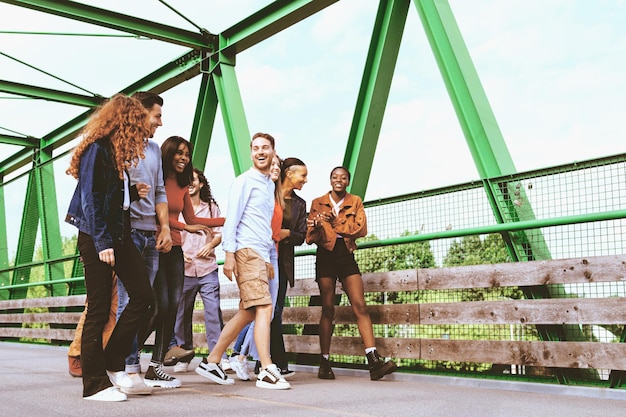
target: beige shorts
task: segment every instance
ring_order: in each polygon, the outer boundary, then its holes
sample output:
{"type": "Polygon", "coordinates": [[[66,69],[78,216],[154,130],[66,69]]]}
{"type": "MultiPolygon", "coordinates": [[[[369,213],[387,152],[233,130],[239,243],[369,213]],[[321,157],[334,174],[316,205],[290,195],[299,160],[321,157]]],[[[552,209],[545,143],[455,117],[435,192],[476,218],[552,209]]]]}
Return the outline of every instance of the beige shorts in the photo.
{"type": "Polygon", "coordinates": [[[269,289],[269,280],[267,274],[266,262],[257,252],[249,248],[243,248],[235,252],[235,258],[238,274],[236,278],[240,293],[240,300],[239,309],[247,309],[251,307],[272,304],[272,301],[269,289]]]}

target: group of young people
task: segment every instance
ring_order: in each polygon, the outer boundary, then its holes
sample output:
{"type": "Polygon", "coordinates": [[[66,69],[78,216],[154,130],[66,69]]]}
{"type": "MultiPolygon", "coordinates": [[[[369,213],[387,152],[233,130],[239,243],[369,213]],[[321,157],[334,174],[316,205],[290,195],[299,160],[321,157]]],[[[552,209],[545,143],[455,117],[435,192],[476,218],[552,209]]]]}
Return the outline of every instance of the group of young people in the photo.
{"type": "Polygon", "coordinates": [[[351,176],[344,166],[331,170],[331,191],[314,200],[307,216],[305,202],[295,192],[307,182],[307,167],[297,158],[278,159],[273,136],[257,132],[250,142],[252,168],[237,177],[231,187],[225,220],[221,215],[203,173],[191,165],[192,144],[177,135],[166,139],[160,148],[151,139],[160,123],[163,100],[155,93],[139,92],[130,97],[118,94],[101,106],[87,122],[67,172],[79,180],[65,219],[78,228],[78,247],[84,266],[87,305],[69,352],[70,373],[82,372],[84,399],[103,401],[124,401],[128,394],[149,394],[153,387],[174,388],[181,386],[180,380],[167,374],[162,367],[175,364],[184,372],[194,354],[191,325],[194,300],[199,291],[203,299],[209,354],[195,370],[199,375],[226,386],[235,383],[225,372],[230,366],[240,379],[248,379],[247,354],[258,360],[257,387],[272,389],[290,389],[286,378],[294,374],[289,368],[282,335],[282,315],[288,283],[294,285],[294,247],[306,242],[317,244],[316,275],[322,302],[319,379],[335,379],[329,359],[333,327],[335,286],[338,278],[351,303],[364,344],[372,381],[396,370],[395,362],[383,360],[376,351],[371,320],[365,309],[363,282],[353,254],[356,239],[367,234],[365,213],[360,198],[346,192],[351,176]],[[225,255],[223,271],[227,279],[236,280],[240,293],[239,310],[223,327],[219,305],[219,283],[214,249],[221,242],[225,255]],[[138,356],[147,338],[156,329],[152,358],[143,379],[138,356]],[[226,350],[237,337],[241,342],[227,361],[226,350]]]}

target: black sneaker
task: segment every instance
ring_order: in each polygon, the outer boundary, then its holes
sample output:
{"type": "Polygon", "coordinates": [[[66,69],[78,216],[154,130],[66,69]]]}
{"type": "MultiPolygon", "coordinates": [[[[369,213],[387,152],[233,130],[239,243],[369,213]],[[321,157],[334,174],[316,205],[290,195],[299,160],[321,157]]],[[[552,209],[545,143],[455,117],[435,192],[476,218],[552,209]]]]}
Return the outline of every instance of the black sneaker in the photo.
{"type": "Polygon", "coordinates": [[[205,357],[195,370],[199,375],[204,377],[208,379],[221,385],[233,385],[235,381],[231,378],[228,377],[222,369],[219,364],[209,363],[205,357]]]}
{"type": "Polygon", "coordinates": [[[294,376],[296,373],[295,371],[287,369],[281,369],[280,372],[282,377],[286,379],[288,379],[294,376]]]}
{"type": "Polygon", "coordinates": [[[330,361],[322,356],[320,360],[320,366],[318,372],[318,378],[321,379],[334,380],[335,378],[334,372],[333,372],[331,368],[330,361]]]}
{"type": "Polygon", "coordinates": [[[171,388],[176,388],[181,387],[182,383],[179,379],[173,377],[164,372],[162,368],[162,364],[151,363],[144,377],[144,383],[150,387],[171,388]]]}

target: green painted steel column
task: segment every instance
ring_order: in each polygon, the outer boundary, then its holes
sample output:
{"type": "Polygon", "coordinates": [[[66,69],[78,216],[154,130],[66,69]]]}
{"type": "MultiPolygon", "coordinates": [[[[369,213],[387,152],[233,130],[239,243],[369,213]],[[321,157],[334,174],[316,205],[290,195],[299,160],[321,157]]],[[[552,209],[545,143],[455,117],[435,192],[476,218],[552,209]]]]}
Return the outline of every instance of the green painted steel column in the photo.
{"type": "Polygon", "coordinates": [[[212,76],[214,77],[216,90],[224,123],[225,128],[235,175],[237,176],[251,167],[252,165],[250,158],[250,141],[251,137],[246,118],[242,100],[237,80],[234,66],[236,61],[234,56],[226,56],[221,53],[212,59],[220,59],[213,66],[212,76]]]}
{"type": "MultiPolygon", "coordinates": [[[[0,270],[8,269],[9,265],[8,242],[7,223],[7,216],[5,200],[5,185],[0,185],[0,270]]],[[[11,284],[9,270],[4,272],[0,272],[0,288],[11,284]]],[[[0,291],[0,300],[5,300],[9,298],[9,295],[7,291],[0,291]]],[[[0,177],[0,184],[4,184],[4,178],[0,177]]]]}
{"type": "Polygon", "coordinates": [[[194,147],[192,158],[194,167],[204,170],[206,166],[206,162],[216,117],[218,102],[215,84],[212,76],[205,73],[202,77],[191,134],[190,140],[194,147]]]}
{"type": "Polygon", "coordinates": [[[394,71],[409,8],[410,0],[382,0],[379,5],[358,97],[343,163],[351,172],[352,178],[349,191],[364,198],[366,191],[387,102],[394,71]]]}
{"type": "MultiPolygon", "coordinates": [[[[15,268],[11,284],[14,285],[26,283],[30,282],[31,266],[20,267],[20,265],[30,263],[33,259],[38,227],[38,213],[37,184],[35,168],[30,170],[28,177],[28,183],[26,192],[21,224],[16,253],[15,268]]],[[[27,297],[27,289],[24,288],[11,291],[10,299],[22,299],[27,297]]]]}
{"type": "MultiPolygon", "coordinates": [[[[57,196],[53,164],[49,153],[40,150],[39,156],[35,170],[37,183],[37,200],[39,217],[41,228],[43,259],[46,261],[45,266],[45,281],[61,280],[65,279],[64,264],[61,262],[49,262],[49,260],[63,257],[63,244],[61,236],[59,221],[59,215],[56,196],[57,196]]],[[[67,295],[68,289],[66,284],[50,285],[50,296],[67,295]]]]}

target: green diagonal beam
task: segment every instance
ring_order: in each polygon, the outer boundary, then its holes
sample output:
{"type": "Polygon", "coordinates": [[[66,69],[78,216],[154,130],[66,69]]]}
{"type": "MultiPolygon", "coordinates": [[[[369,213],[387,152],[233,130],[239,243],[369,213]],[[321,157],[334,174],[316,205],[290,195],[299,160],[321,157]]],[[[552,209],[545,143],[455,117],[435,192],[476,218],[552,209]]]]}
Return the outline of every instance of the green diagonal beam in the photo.
{"type": "Polygon", "coordinates": [[[218,102],[215,82],[212,75],[204,73],[202,77],[190,138],[191,143],[194,145],[192,160],[194,167],[204,170],[206,166],[207,157],[217,112],[218,102]]]}
{"type": "Polygon", "coordinates": [[[0,92],[21,96],[67,104],[85,107],[92,107],[97,106],[102,102],[103,98],[101,97],[78,94],[47,88],[1,80],[0,81],[0,92]]]}
{"type": "Polygon", "coordinates": [[[196,48],[208,46],[208,38],[201,33],[190,31],[119,13],[72,1],[21,0],[0,0],[2,2],[42,12],[125,32],[187,47],[196,48]]]}
{"type": "MultiPolygon", "coordinates": [[[[122,92],[128,94],[142,90],[148,90],[160,93],[188,80],[199,74],[199,68],[200,53],[196,50],[191,50],[177,59],[167,64],[145,77],[122,90],[122,92]]],[[[94,109],[91,109],[78,116],[46,135],[41,140],[41,149],[55,149],[73,140],[85,124],[94,109]]],[[[19,151],[0,162],[0,174],[6,175],[32,162],[33,158],[33,153],[31,149],[24,149],[19,151]]]]}
{"type": "Polygon", "coordinates": [[[427,36],[436,59],[465,137],[479,174],[482,179],[515,173],[516,169],[490,105],[447,0],[414,0],[427,36]]]}
{"type": "Polygon", "coordinates": [[[350,132],[344,157],[343,164],[350,170],[352,177],[350,192],[364,198],[379,136],[395,67],[407,16],[410,0],[389,0],[380,2],[375,22],[350,132]]]}
{"type": "Polygon", "coordinates": [[[39,144],[39,140],[35,138],[31,137],[23,137],[1,134],[0,135],[0,143],[11,145],[21,146],[29,148],[37,147],[39,144]]]}
{"type": "Polygon", "coordinates": [[[250,159],[250,139],[251,137],[246,118],[242,100],[235,72],[234,65],[226,63],[218,63],[212,75],[215,80],[216,90],[220,107],[224,122],[225,129],[235,176],[239,175],[251,167],[252,163],[250,159]]]}
{"type": "Polygon", "coordinates": [[[219,49],[230,54],[235,54],[255,45],[277,33],[339,1],[337,0],[277,0],[255,13],[236,24],[225,30],[220,34],[222,41],[219,49]]]}

